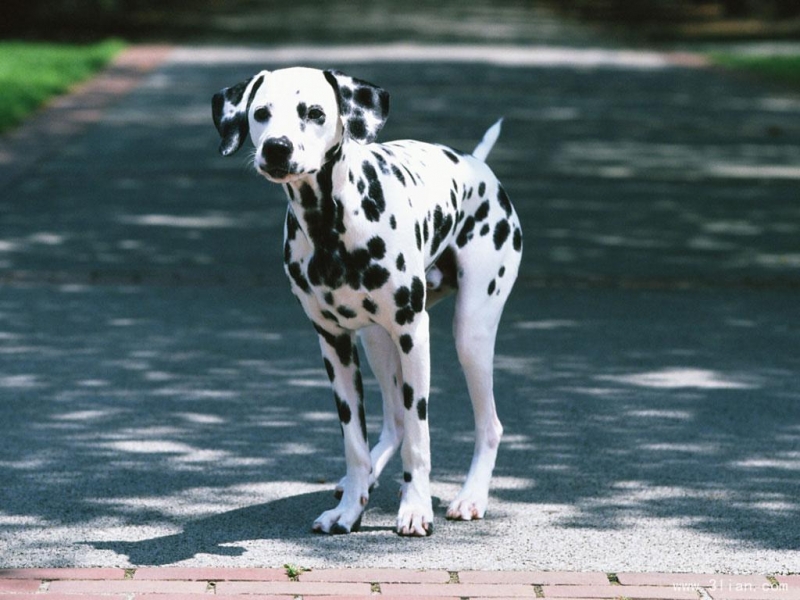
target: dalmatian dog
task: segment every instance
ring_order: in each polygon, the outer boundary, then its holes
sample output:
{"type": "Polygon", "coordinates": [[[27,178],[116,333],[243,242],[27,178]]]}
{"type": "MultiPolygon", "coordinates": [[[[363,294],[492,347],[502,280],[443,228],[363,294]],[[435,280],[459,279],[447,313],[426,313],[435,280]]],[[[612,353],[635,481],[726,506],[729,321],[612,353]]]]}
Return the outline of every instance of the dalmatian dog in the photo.
{"type": "Polygon", "coordinates": [[[448,520],[483,519],[502,428],[497,416],[493,391],[494,344],[501,314],[517,275],[523,249],[519,219],[501,184],[484,162],[500,131],[500,122],[490,128],[471,155],[444,146],[408,140],[380,144],[374,143],[389,114],[389,96],[383,89],[337,71],[291,68],[262,72],[213,96],[213,120],[221,137],[220,152],[227,157],[237,151],[249,135],[255,147],[254,166],[268,181],[282,185],[289,199],[284,230],[284,265],[293,291],[318,334],[324,365],[331,384],[344,439],[346,474],[335,490],[339,503],[313,522],[313,532],[337,534],[357,531],[371,491],[391,456],[400,448],[404,475],[396,531],[403,536],[431,535],[434,519],[430,485],[430,441],[428,425],[430,390],[429,307],[437,301],[455,291],[454,336],[474,412],[476,441],[471,466],[462,489],[446,510],[448,520]],[[362,383],[356,339],[358,333],[382,392],[384,417],[380,439],[370,453],[367,436],[362,383]]]}

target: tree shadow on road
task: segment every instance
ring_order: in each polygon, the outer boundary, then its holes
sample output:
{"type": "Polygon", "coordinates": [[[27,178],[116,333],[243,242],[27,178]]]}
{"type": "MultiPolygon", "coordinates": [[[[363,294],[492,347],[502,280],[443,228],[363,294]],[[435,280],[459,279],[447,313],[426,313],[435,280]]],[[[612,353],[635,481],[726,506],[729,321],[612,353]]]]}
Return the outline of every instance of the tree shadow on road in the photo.
{"type": "MultiPolygon", "coordinates": [[[[793,108],[752,113],[743,143],[735,134],[743,110],[766,102],[745,89],[741,99],[708,73],[677,74],[697,110],[686,112],[686,96],[655,95],[666,108],[656,120],[643,99],[670,89],[665,73],[410,65],[360,67],[353,72],[407,91],[396,96],[400,124],[386,136],[437,139],[434,123],[464,149],[477,138],[497,89],[504,88],[510,125],[493,159],[519,207],[526,234],[523,274],[506,310],[498,344],[496,394],[506,433],[498,461],[492,517],[467,529],[444,524],[430,542],[454,552],[478,539],[514,562],[527,542],[536,558],[549,539],[583,534],[692,533],[725,547],[789,552],[800,545],[800,415],[794,205],[792,142],[799,130],[789,123],[770,151],[754,157],[732,151],[739,143],[759,145],[773,120],[793,108]],[[713,164],[759,169],[772,153],[784,162],[786,179],[752,186],[708,172],[713,164]],[[729,99],[729,108],[706,107],[715,96],[729,99]],[[682,155],[701,139],[707,150],[682,155]]],[[[244,160],[219,166],[208,111],[208,93],[232,82],[229,64],[206,70],[180,65],[167,68],[117,108],[113,117],[75,141],[4,197],[3,264],[12,274],[0,297],[0,478],[0,564],[96,564],[100,561],[163,564],[209,554],[246,553],[260,542],[287,541],[295,551],[350,560],[360,539],[383,552],[428,558],[390,533],[395,503],[391,471],[374,502],[366,532],[346,542],[308,534],[311,520],[333,504],[326,497],[343,468],[339,429],[314,333],[289,293],[278,259],[285,199],[249,172],[244,160]],[[90,539],[96,554],[81,554],[90,539]]],[[[451,340],[449,309],[444,305],[433,314],[433,386],[430,409],[435,481],[442,485],[444,502],[455,493],[471,457],[472,418],[451,340]]],[[[367,380],[369,427],[373,441],[379,429],[375,383],[367,380]]]]}

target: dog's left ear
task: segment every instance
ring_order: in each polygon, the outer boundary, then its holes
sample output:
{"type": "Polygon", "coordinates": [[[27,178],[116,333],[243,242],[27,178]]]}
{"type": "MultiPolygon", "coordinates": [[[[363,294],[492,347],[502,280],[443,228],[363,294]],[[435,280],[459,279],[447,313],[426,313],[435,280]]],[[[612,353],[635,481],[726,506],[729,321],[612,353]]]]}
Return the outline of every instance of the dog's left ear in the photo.
{"type": "Polygon", "coordinates": [[[336,93],[340,114],[345,132],[351,138],[362,144],[366,144],[374,142],[388,117],[389,107],[389,94],[381,88],[365,81],[348,76],[341,72],[334,70],[325,70],[324,75],[336,93]]]}
{"type": "Polygon", "coordinates": [[[265,73],[263,72],[258,75],[233,86],[223,89],[212,97],[212,114],[215,125],[222,139],[218,151],[224,156],[228,156],[236,152],[243,144],[249,133],[248,111],[256,93],[264,81],[265,73]]]}

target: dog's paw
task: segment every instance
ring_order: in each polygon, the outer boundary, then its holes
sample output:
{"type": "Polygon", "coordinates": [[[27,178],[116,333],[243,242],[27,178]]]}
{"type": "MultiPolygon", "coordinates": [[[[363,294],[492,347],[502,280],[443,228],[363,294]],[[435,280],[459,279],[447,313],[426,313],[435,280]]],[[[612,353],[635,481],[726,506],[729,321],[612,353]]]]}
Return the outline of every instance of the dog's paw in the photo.
{"type": "Polygon", "coordinates": [[[397,519],[397,534],[402,536],[415,537],[426,537],[432,535],[433,531],[433,517],[432,513],[421,507],[416,509],[409,507],[405,509],[401,509],[397,519]]]}
{"type": "Polygon", "coordinates": [[[360,530],[363,512],[361,510],[355,511],[342,511],[338,508],[327,511],[314,521],[312,528],[313,533],[321,533],[334,535],[354,533],[360,530]]]}
{"type": "Polygon", "coordinates": [[[404,487],[401,491],[402,498],[397,520],[397,534],[402,536],[417,537],[425,537],[430,536],[433,532],[433,522],[434,520],[431,497],[423,498],[421,494],[409,493],[408,487],[404,487]]]}
{"type": "Polygon", "coordinates": [[[464,521],[479,520],[484,518],[488,503],[488,498],[466,497],[459,496],[450,504],[446,513],[446,518],[450,520],[459,520],[464,521]]]}

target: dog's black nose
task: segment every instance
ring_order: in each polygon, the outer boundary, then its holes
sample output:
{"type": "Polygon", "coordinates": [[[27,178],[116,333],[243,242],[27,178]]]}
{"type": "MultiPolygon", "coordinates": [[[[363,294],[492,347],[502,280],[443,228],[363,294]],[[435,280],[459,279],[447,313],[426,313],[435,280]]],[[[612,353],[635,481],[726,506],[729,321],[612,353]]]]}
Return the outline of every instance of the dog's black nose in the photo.
{"type": "Polygon", "coordinates": [[[270,138],[263,144],[262,151],[262,155],[268,164],[286,164],[293,151],[293,143],[285,136],[278,138],[270,138]]]}

